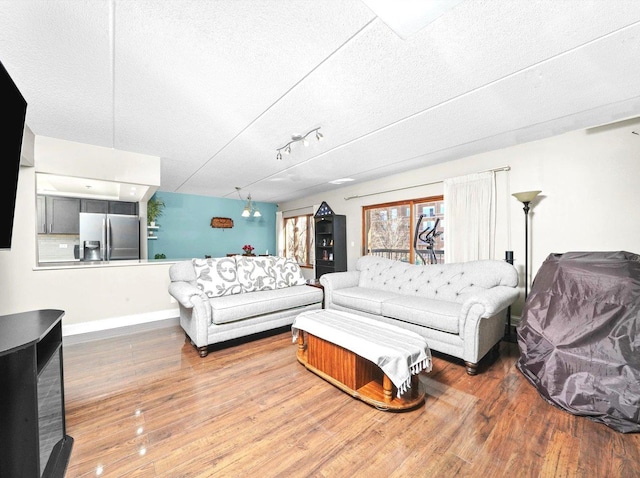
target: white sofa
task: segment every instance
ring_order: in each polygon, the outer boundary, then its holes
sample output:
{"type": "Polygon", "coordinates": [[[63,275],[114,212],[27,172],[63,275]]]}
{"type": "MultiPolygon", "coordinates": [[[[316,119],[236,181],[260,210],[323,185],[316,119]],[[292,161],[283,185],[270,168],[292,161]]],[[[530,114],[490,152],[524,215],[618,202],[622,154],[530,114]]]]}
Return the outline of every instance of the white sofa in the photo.
{"type": "Polygon", "coordinates": [[[180,313],[180,324],[184,330],[187,338],[197,349],[201,357],[207,356],[209,345],[293,324],[296,316],[302,311],[322,308],[323,293],[320,288],[308,286],[297,263],[293,260],[275,256],[259,257],[238,255],[230,257],[185,260],[172,265],[169,270],[170,279],[169,292],[178,302],[180,313]]]}
{"type": "Polygon", "coordinates": [[[430,349],[465,360],[467,374],[476,375],[479,360],[492,349],[497,352],[499,343],[505,332],[506,309],[518,298],[518,278],[516,269],[509,263],[497,260],[488,260],[449,264],[415,265],[374,256],[363,256],[358,259],[355,271],[330,273],[321,276],[320,283],[324,286],[325,308],[347,311],[370,317],[411,330],[426,338],[430,349]]]}

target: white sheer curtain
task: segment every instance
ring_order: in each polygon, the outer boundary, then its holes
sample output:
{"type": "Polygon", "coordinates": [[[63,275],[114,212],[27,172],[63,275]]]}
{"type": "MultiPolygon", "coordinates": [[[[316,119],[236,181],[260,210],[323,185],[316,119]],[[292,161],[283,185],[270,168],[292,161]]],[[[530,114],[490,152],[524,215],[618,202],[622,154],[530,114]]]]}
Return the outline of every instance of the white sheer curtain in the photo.
{"type": "Polygon", "coordinates": [[[444,236],[445,258],[445,263],[465,262],[492,258],[493,254],[495,215],[495,172],[483,172],[455,178],[444,180],[445,232],[444,236]]]}
{"type": "Polygon", "coordinates": [[[276,214],[276,256],[282,257],[284,254],[285,245],[284,222],[283,215],[282,211],[277,211],[276,214]]]}

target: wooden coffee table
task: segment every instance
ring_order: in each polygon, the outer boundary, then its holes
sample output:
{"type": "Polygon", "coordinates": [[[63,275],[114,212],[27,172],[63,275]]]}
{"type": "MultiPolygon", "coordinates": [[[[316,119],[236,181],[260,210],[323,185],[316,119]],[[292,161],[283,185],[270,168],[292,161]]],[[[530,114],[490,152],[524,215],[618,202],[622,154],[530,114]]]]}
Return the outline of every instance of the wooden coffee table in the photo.
{"type": "Polygon", "coordinates": [[[397,389],[389,378],[378,365],[346,348],[340,346],[303,330],[299,330],[297,342],[297,360],[309,370],[353,397],[382,410],[393,410],[398,411],[416,408],[424,403],[425,397],[424,387],[418,379],[418,374],[411,375],[411,388],[402,395],[398,396],[397,389]]]}

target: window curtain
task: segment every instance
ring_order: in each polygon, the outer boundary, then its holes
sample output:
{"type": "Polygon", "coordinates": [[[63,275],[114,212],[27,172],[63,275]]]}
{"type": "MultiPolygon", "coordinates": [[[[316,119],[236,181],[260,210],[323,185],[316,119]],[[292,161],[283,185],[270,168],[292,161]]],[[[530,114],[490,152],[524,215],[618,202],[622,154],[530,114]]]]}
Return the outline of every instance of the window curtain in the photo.
{"type": "Polygon", "coordinates": [[[445,263],[466,262],[476,260],[491,259],[493,255],[495,234],[495,172],[482,172],[444,180],[445,230],[444,239],[445,253],[445,263]]]}
{"type": "Polygon", "coordinates": [[[283,211],[276,211],[276,243],[277,256],[282,257],[284,256],[285,243],[284,224],[283,211]]]}

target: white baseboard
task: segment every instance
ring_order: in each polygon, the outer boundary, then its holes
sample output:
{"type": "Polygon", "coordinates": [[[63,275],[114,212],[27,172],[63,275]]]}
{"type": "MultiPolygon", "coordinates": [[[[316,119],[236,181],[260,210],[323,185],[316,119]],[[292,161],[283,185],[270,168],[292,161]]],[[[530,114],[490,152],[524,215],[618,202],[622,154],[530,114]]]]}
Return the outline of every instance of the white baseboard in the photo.
{"type": "Polygon", "coordinates": [[[68,337],[83,334],[89,334],[127,327],[134,326],[173,319],[178,323],[179,312],[175,309],[170,309],[162,311],[125,316],[85,322],[74,324],[62,325],[62,333],[63,337],[68,337]]]}

